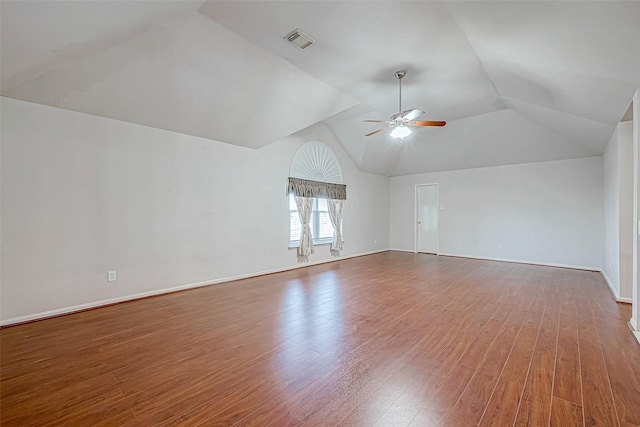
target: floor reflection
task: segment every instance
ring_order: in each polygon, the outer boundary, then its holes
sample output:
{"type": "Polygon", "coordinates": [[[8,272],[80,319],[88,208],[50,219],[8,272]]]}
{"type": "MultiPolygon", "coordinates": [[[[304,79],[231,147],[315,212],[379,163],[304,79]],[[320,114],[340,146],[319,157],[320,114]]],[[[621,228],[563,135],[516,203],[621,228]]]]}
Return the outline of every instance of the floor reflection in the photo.
{"type": "MultiPolygon", "coordinates": [[[[290,345],[281,345],[277,359],[281,361],[291,359],[306,351],[312,351],[318,355],[322,355],[339,347],[344,338],[345,326],[343,312],[343,298],[341,284],[334,271],[326,271],[319,274],[296,279],[289,281],[280,301],[280,316],[277,331],[281,340],[289,342],[290,345]]],[[[297,377],[297,364],[286,364],[281,373],[290,374],[297,377]]],[[[307,365],[298,368],[307,369],[307,365]]]]}

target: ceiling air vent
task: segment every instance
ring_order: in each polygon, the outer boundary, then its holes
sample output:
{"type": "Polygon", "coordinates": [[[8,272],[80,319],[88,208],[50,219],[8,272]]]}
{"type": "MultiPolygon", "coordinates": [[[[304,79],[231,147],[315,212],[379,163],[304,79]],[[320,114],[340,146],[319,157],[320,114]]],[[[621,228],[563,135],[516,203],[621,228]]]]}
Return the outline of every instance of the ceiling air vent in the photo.
{"type": "Polygon", "coordinates": [[[300,49],[305,49],[312,45],[315,41],[314,39],[300,30],[296,29],[285,35],[284,39],[293,45],[300,49]]]}

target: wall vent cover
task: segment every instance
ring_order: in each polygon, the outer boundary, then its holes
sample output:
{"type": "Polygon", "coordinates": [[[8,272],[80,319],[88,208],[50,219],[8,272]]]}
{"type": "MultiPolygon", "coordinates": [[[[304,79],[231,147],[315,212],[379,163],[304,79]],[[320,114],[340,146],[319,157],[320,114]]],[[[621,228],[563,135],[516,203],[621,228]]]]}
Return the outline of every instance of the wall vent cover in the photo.
{"type": "Polygon", "coordinates": [[[295,29],[287,34],[284,39],[293,45],[300,49],[305,49],[315,43],[315,39],[314,39],[299,29],[295,29]]]}

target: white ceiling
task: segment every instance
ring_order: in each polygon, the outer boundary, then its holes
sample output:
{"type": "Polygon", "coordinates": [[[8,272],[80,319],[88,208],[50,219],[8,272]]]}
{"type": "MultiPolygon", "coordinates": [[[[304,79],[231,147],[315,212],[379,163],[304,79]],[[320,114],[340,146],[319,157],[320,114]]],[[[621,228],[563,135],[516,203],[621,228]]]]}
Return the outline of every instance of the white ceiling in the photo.
{"type": "Polygon", "coordinates": [[[562,2],[506,2],[302,1],[298,2],[258,1],[12,1],[1,1],[2,95],[203,137],[256,149],[319,122],[327,123],[361,170],[387,175],[394,175],[601,155],[618,121],[622,118],[640,81],[640,1],[562,2]],[[445,128],[418,128],[404,141],[394,140],[385,132],[367,138],[363,135],[377,128],[363,119],[386,119],[397,111],[397,81],[392,73],[403,67],[409,71],[403,82],[403,109],[414,107],[428,111],[422,118],[448,121],[445,128]],[[317,39],[317,43],[303,51],[290,46],[281,38],[298,27],[317,39]]]}

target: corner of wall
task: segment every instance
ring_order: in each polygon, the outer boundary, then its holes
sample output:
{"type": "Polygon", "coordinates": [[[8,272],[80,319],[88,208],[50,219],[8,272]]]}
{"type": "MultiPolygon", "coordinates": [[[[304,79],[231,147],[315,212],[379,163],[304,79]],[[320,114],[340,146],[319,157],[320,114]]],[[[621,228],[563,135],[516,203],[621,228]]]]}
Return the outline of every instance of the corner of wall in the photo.
{"type": "Polygon", "coordinates": [[[608,285],[611,292],[616,302],[620,301],[620,296],[618,291],[612,282],[609,278],[604,270],[600,271],[605,281],[608,285]]]}

